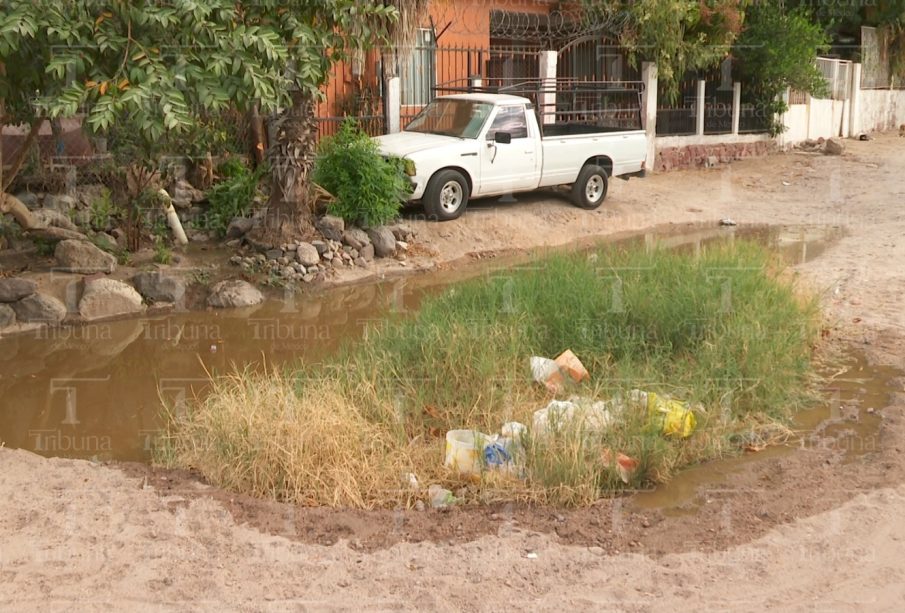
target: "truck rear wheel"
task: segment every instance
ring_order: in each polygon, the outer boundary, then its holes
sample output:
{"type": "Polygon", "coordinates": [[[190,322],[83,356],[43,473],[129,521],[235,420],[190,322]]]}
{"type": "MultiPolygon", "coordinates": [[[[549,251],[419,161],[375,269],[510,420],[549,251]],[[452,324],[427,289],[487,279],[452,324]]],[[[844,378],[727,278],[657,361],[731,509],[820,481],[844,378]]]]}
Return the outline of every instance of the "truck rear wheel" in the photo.
{"type": "Polygon", "coordinates": [[[462,174],[455,170],[447,169],[436,172],[428,182],[422,200],[423,207],[428,216],[440,221],[444,221],[456,219],[464,213],[470,193],[468,183],[462,174]]]}
{"type": "Polygon", "coordinates": [[[599,207],[606,197],[608,186],[608,178],[606,170],[602,167],[594,164],[587,164],[582,169],[571,191],[572,199],[575,205],[584,209],[595,209],[599,207]]]}

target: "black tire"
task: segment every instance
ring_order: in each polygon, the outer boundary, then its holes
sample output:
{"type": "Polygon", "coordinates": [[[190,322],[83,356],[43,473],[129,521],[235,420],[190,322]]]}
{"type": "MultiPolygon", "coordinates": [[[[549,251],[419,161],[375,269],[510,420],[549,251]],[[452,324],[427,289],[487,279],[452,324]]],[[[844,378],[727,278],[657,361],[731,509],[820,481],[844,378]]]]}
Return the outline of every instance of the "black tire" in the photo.
{"type": "Polygon", "coordinates": [[[456,219],[465,212],[470,194],[468,182],[460,172],[451,169],[437,171],[429,180],[422,198],[422,203],[428,218],[434,218],[439,221],[446,221],[456,219]]]}
{"type": "Polygon", "coordinates": [[[575,205],[581,208],[590,210],[598,208],[606,198],[608,187],[608,176],[606,171],[603,167],[593,164],[587,164],[582,168],[576,181],[573,185],[571,191],[572,200],[575,205]]]}

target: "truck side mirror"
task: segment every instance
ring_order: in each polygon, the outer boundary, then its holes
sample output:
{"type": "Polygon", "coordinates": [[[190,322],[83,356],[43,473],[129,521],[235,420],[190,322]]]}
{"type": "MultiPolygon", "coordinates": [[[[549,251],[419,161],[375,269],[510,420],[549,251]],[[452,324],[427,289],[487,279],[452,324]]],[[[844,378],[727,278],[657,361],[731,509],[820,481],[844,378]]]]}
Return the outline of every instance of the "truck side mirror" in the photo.
{"type": "Polygon", "coordinates": [[[507,132],[496,132],[494,135],[494,142],[500,144],[511,144],[511,133],[507,132]]]}

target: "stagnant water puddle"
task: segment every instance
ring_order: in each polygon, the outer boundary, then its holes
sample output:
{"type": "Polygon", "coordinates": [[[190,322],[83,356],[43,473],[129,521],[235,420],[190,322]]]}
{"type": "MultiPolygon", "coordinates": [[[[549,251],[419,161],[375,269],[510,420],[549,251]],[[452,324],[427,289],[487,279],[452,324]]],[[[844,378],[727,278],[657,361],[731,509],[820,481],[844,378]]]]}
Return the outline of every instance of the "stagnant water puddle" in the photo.
{"type": "MultiPolygon", "coordinates": [[[[326,291],[315,295],[289,294],[248,310],[175,313],[165,316],[44,330],[32,335],[0,339],[0,440],[8,447],[28,449],[43,455],[106,460],[148,461],[152,441],[160,426],[161,399],[176,405],[204,392],[209,372],[226,372],[235,367],[278,366],[302,357],[318,360],[345,340],[359,338],[366,328],[393,312],[414,312],[423,297],[473,276],[505,274],[531,258],[532,253],[490,259],[478,265],[326,291]]],[[[637,242],[693,251],[704,249],[708,244],[745,238],[757,240],[779,252],[791,265],[815,258],[843,234],[839,227],[691,228],[681,227],[603,241],[616,247],[637,242]]],[[[693,469],[664,489],[690,487],[696,478],[696,470],[730,470],[732,459],[717,469],[693,469]]],[[[810,429],[826,419],[822,414],[810,412],[801,416],[802,428],[810,429]]],[[[863,421],[834,426],[854,429],[854,440],[865,435],[858,428],[870,423],[862,414],[863,421]]],[[[884,379],[885,373],[866,372],[868,381],[884,379]]],[[[840,377],[840,404],[847,397],[840,377]]]]}
{"type": "Polygon", "coordinates": [[[733,491],[732,477],[751,463],[788,454],[798,448],[830,448],[843,452],[843,462],[851,462],[862,456],[879,450],[879,437],[882,418],[875,412],[887,405],[894,394],[902,388],[896,382],[904,373],[892,367],[869,365],[862,354],[850,353],[846,364],[838,371],[820,373],[829,380],[824,390],[827,401],[814,408],[799,412],[790,426],[796,431],[796,436],[786,444],[766,448],[761,451],[710,462],[684,470],[668,482],[649,491],[636,493],[631,504],[638,509],[659,509],[667,515],[693,514],[710,496],[733,491]]]}

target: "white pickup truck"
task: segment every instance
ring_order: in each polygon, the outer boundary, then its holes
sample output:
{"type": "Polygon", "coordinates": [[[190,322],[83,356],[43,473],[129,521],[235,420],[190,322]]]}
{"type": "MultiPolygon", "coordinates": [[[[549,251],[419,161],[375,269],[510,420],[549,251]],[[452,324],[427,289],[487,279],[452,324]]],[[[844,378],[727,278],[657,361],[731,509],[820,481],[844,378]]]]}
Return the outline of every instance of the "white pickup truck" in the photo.
{"type": "MultiPolygon", "coordinates": [[[[617,122],[617,127],[600,126],[601,122],[575,121],[560,122],[558,116],[538,118],[533,102],[527,98],[508,94],[466,93],[435,98],[400,132],[375,138],[383,155],[403,158],[405,170],[412,182],[410,201],[421,201],[428,216],[442,221],[455,219],[464,212],[470,198],[502,195],[556,186],[571,186],[572,199],[578,207],[596,209],[606,197],[609,177],[644,176],[647,147],[645,133],[640,127],[640,111],[627,128],[617,122]]],[[[579,116],[575,112],[567,119],[579,116]]]]}

